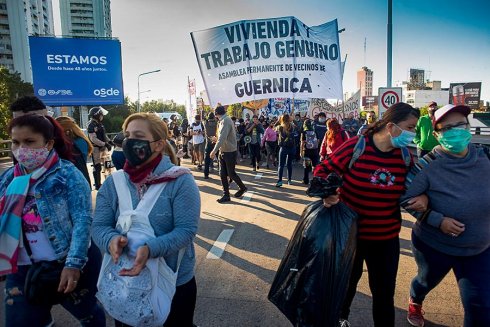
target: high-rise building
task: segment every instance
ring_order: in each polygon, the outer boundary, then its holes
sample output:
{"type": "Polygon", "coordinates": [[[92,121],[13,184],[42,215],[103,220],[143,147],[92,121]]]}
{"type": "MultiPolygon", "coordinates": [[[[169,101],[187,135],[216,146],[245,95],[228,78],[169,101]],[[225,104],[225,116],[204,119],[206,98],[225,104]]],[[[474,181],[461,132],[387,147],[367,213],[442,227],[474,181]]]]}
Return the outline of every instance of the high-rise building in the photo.
{"type": "Polygon", "coordinates": [[[361,97],[366,96],[372,96],[373,92],[373,71],[368,68],[364,65],[357,73],[357,86],[360,88],[361,92],[361,97]]]}
{"type": "Polygon", "coordinates": [[[62,34],[67,36],[84,37],[112,37],[111,17],[110,4],[110,0],[60,0],[60,10],[62,34]]]}
{"type": "Polygon", "coordinates": [[[0,0],[0,65],[7,67],[11,73],[18,72],[24,81],[32,83],[32,74],[31,70],[28,40],[28,36],[33,35],[54,35],[54,28],[52,4],[51,0],[0,0]]]}
{"type": "Polygon", "coordinates": [[[411,90],[423,90],[425,87],[425,71],[421,69],[416,69],[410,68],[410,70],[409,75],[410,73],[409,88],[411,90]]]}

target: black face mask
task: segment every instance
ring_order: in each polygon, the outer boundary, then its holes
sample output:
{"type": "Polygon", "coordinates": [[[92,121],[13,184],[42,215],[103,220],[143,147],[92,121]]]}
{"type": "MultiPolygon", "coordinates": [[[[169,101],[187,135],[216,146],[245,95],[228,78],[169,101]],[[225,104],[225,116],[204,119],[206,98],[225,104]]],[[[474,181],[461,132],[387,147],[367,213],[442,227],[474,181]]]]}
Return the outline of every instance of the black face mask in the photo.
{"type": "Polygon", "coordinates": [[[132,166],[138,166],[142,164],[150,158],[153,153],[150,146],[150,141],[146,140],[127,138],[125,138],[122,144],[123,153],[128,161],[132,166]]]}

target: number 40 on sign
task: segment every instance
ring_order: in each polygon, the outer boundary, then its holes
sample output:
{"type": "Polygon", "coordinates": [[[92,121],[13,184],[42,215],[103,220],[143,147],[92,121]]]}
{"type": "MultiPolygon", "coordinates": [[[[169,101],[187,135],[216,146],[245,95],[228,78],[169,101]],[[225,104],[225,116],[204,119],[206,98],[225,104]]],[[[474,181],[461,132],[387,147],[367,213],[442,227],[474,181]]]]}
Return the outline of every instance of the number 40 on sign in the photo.
{"type": "Polygon", "coordinates": [[[400,102],[402,98],[402,88],[398,87],[392,88],[384,88],[380,87],[378,90],[378,105],[380,118],[383,114],[388,108],[396,103],[400,102]]]}

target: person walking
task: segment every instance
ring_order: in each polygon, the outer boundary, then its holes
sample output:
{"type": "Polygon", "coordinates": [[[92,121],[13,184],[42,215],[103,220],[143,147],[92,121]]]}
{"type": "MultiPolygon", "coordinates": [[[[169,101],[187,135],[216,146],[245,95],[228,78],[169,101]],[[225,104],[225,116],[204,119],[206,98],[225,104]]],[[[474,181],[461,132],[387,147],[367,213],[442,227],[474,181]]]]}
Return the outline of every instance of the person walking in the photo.
{"type": "MultiPolygon", "coordinates": [[[[356,253],[348,287],[341,310],[341,326],[350,326],[348,320],[351,304],[355,296],[357,285],[363,273],[363,264],[366,262],[372,299],[372,310],[374,326],[390,327],[395,325],[395,316],[394,297],[400,250],[399,235],[402,220],[399,203],[399,199],[404,193],[406,176],[413,163],[410,153],[406,147],[412,142],[417,121],[419,117],[419,111],[405,103],[398,103],[391,106],[384,114],[382,119],[368,128],[365,136],[350,138],[315,168],[314,176],[326,179],[329,174],[334,173],[342,177],[343,183],[337,194],[323,199],[324,207],[331,207],[341,200],[358,214],[358,231],[356,253]]],[[[414,203],[424,202],[417,198],[414,203]]]]}
{"type": "Polygon", "coordinates": [[[235,194],[235,197],[240,198],[248,190],[236,172],[235,169],[237,157],[237,143],[236,130],[233,122],[230,117],[226,114],[226,109],[222,106],[218,106],[215,110],[215,115],[219,121],[218,132],[218,136],[213,139],[216,143],[213,150],[211,151],[210,156],[213,157],[219,152],[220,176],[223,189],[223,196],[216,201],[219,203],[223,203],[231,201],[229,189],[229,178],[235,182],[239,189],[235,194]]]}
{"type": "MultiPolygon", "coordinates": [[[[127,161],[123,169],[133,206],[137,206],[146,194],[157,194],[154,207],[147,216],[156,237],[145,240],[140,246],[133,248],[130,234],[122,235],[116,227],[119,214],[118,197],[113,176],[109,176],[100,189],[97,195],[92,231],[94,240],[103,251],[109,254],[116,262],[123,251],[135,250],[134,266],[120,270],[120,276],[138,276],[150,258],[163,257],[170,268],[175,271],[178,264],[179,250],[184,250],[177,276],[175,294],[173,298],[169,315],[163,326],[170,327],[192,327],[197,291],[196,281],[194,275],[196,257],[193,242],[198,226],[200,211],[200,201],[199,190],[189,169],[177,166],[177,159],[171,145],[167,142],[169,133],[167,127],[156,115],[148,113],[136,113],[128,117],[122,126],[126,137],[123,148],[127,161]],[[165,183],[163,190],[159,193],[150,193],[153,187],[160,187],[165,183]]],[[[116,321],[116,327],[127,326],[121,322],[116,321]]],[[[134,217],[138,218],[138,211],[137,209],[134,217]]]]}
{"type": "Polygon", "coordinates": [[[438,108],[437,102],[432,101],[428,106],[428,114],[420,117],[416,129],[416,135],[414,141],[417,146],[417,154],[418,158],[422,157],[429,152],[436,146],[439,144],[433,133],[434,131],[433,126],[434,114],[438,108]]]}
{"type": "Polygon", "coordinates": [[[255,171],[260,168],[261,154],[260,155],[261,143],[261,135],[265,134],[261,123],[259,121],[257,115],[253,115],[252,122],[247,126],[246,131],[248,136],[250,136],[249,149],[253,171],[255,171]]]}
{"type": "Polygon", "coordinates": [[[107,151],[111,151],[112,147],[111,142],[107,136],[104,127],[102,123],[104,117],[109,112],[103,108],[99,106],[100,107],[94,107],[89,110],[89,116],[91,119],[87,128],[88,137],[92,143],[93,147],[92,157],[93,165],[93,169],[94,185],[96,190],[100,189],[101,183],[101,173],[102,169],[103,159],[107,155],[107,151]]]}
{"type": "Polygon", "coordinates": [[[189,151],[188,147],[189,137],[188,131],[189,127],[189,123],[187,118],[184,118],[182,121],[180,128],[180,130],[182,141],[182,147],[184,154],[183,159],[189,159],[189,151]]]}
{"type": "Polygon", "coordinates": [[[452,269],[456,278],[464,311],[464,326],[490,326],[490,187],[487,180],[490,175],[490,153],[488,149],[471,143],[470,125],[468,119],[471,109],[465,105],[454,106],[450,104],[436,110],[433,121],[434,135],[440,144],[434,147],[432,151],[419,159],[418,164],[413,167],[406,180],[407,191],[401,199],[401,203],[417,220],[412,229],[412,248],[418,271],[411,283],[407,319],[411,325],[421,327],[425,324],[422,307],[426,297],[452,269]],[[422,213],[413,211],[415,205],[411,204],[411,198],[422,194],[428,197],[429,207],[422,213]]]}
{"type": "Polygon", "coordinates": [[[358,120],[354,118],[354,114],[355,113],[351,112],[347,115],[349,116],[343,120],[342,124],[342,128],[348,133],[350,137],[356,136],[358,131],[360,127],[359,122],[358,120]]]}
{"type": "Polygon", "coordinates": [[[215,157],[211,158],[210,154],[215,145],[215,142],[213,142],[214,137],[216,137],[217,133],[217,129],[218,123],[213,112],[208,113],[208,119],[206,120],[204,125],[205,137],[206,146],[205,147],[204,172],[204,178],[207,179],[209,178],[209,172],[211,167],[213,167],[213,161],[215,157]]]}
{"type": "Polygon", "coordinates": [[[295,128],[291,121],[289,114],[284,114],[279,118],[280,124],[277,128],[278,133],[279,155],[278,182],[277,180],[276,187],[283,187],[282,177],[283,178],[284,168],[287,164],[288,176],[288,184],[291,185],[292,183],[292,162],[294,158],[296,149],[295,146],[295,141],[296,133],[295,128]]]}
{"type": "Polygon", "coordinates": [[[300,143],[301,151],[301,156],[303,159],[304,172],[303,183],[307,185],[309,184],[309,175],[319,162],[319,154],[318,150],[319,146],[319,142],[316,136],[311,120],[307,119],[303,125],[303,130],[301,134],[301,145],[300,143]]]}
{"type": "Polygon", "coordinates": [[[318,119],[316,123],[314,120],[313,127],[315,132],[318,140],[323,140],[327,131],[326,121],[326,115],[324,112],[320,112],[317,117],[318,119]]]}
{"type": "Polygon", "coordinates": [[[4,172],[0,177],[0,275],[8,274],[5,285],[4,314],[4,327],[29,326],[41,327],[55,324],[50,313],[53,305],[59,304],[79,321],[82,326],[105,326],[105,313],[98,305],[96,298],[96,284],[101,262],[100,252],[94,245],[90,246],[90,228],[92,221],[91,189],[82,173],[70,162],[60,157],[69,158],[71,154],[71,144],[66,139],[62,128],[53,118],[35,114],[30,114],[13,119],[10,123],[8,129],[12,139],[12,152],[17,161],[15,165],[4,172]],[[43,281],[41,285],[36,279],[36,275],[43,281]]]}
{"type": "Polygon", "coordinates": [[[274,121],[270,120],[269,125],[265,131],[264,136],[262,139],[262,147],[266,147],[266,161],[267,165],[266,168],[270,170],[271,165],[275,167],[277,166],[276,156],[277,146],[277,139],[278,137],[277,132],[274,127],[274,121]]]}
{"type": "Polygon", "coordinates": [[[339,147],[346,141],[351,137],[345,130],[344,131],[338,121],[334,118],[328,119],[327,126],[328,130],[322,142],[321,146],[320,155],[321,161],[325,160],[326,157],[333,152],[339,147]]]}
{"type": "Polygon", "coordinates": [[[204,130],[204,126],[201,121],[201,115],[196,115],[194,121],[191,126],[192,139],[193,149],[193,163],[197,162],[197,168],[202,171],[202,167],[204,160],[204,149],[205,143],[204,130]]]}
{"type": "Polygon", "coordinates": [[[373,124],[377,121],[375,112],[370,111],[366,113],[366,118],[364,122],[359,129],[359,130],[357,133],[357,135],[364,135],[364,134],[369,127],[369,126],[373,124]]]}

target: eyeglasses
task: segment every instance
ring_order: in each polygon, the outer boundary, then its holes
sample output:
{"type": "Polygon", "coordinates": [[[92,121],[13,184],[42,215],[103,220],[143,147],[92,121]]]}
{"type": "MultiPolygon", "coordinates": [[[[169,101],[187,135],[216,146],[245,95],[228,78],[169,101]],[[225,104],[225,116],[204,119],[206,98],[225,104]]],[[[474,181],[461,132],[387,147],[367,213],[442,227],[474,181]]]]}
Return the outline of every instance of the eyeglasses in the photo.
{"type": "Polygon", "coordinates": [[[469,125],[469,123],[467,122],[461,122],[454,125],[447,125],[435,131],[439,132],[444,133],[450,130],[455,129],[468,129],[469,125]]]}

